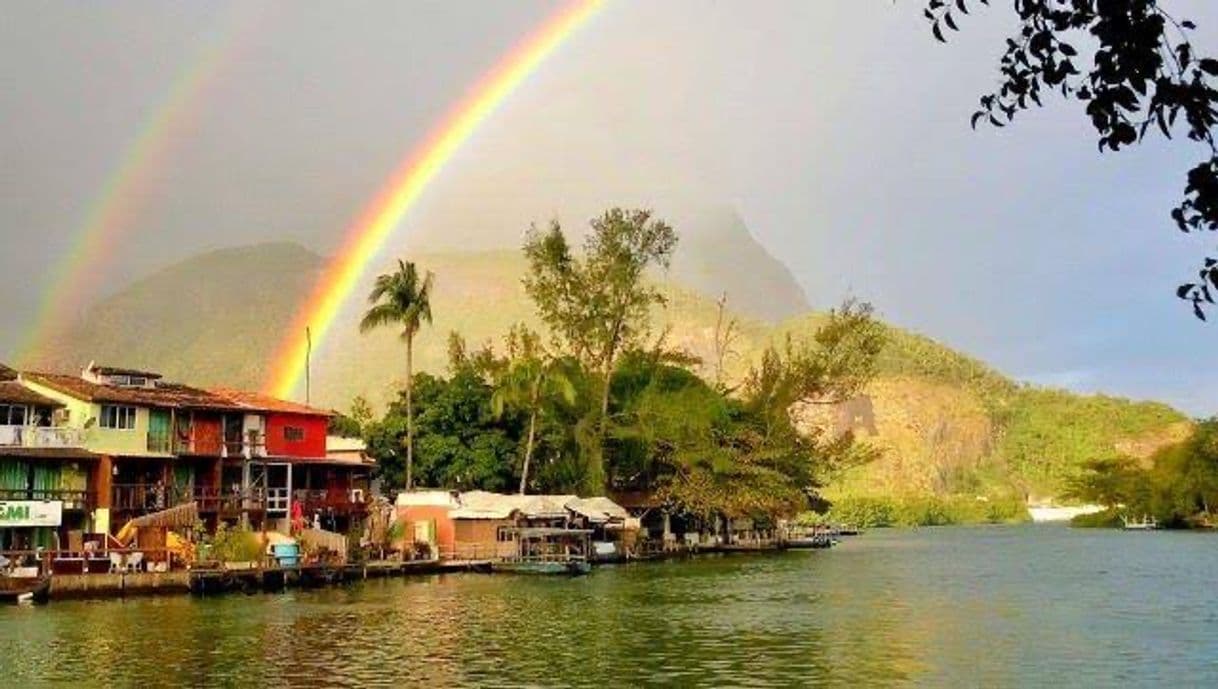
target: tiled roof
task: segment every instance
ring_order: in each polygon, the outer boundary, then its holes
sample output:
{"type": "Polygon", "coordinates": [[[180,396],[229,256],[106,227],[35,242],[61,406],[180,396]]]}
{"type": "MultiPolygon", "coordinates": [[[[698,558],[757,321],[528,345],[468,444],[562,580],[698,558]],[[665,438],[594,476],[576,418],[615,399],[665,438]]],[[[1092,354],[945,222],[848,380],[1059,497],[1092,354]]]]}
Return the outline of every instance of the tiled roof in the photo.
{"type": "Polygon", "coordinates": [[[17,371],[1,363],[0,364],[0,381],[9,381],[17,379],[17,371]]]}
{"type": "Polygon", "coordinates": [[[287,413],[320,416],[333,416],[333,412],[319,409],[253,392],[228,389],[205,390],[175,383],[157,382],[155,387],[125,387],[95,383],[75,375],[38,372],[29,372],[21,374],[28,380],[76,398],[99,403],[127,404],[153,407],[182,409],[287,413]]]}
{"type": "Polygon", "coordinates": [[[334,416],[333,412],[312,407],[294,402],[283,400],[259,393],[222,388],[217,388],[210,391],[214,395],[228,399],[239,406],[255,411],[264,411],[321,416],[334,416]]]}
{"type": "Polygon", "coordinates": [[[42,395],[14,380],[0,380],[0,403],[60,408],[66,405],[42,395]]]}
{"type": "Polygon", "coordinates": [[[197,409],[242,410],[244,406],[229,399],[204,390],[177,384],[159,383],[153,388],[131,388],[97,384],[72,375],[43,373],[25,373],[24,378],[73,397],[94,402],[100,402],[170,408],[197,409]]]}

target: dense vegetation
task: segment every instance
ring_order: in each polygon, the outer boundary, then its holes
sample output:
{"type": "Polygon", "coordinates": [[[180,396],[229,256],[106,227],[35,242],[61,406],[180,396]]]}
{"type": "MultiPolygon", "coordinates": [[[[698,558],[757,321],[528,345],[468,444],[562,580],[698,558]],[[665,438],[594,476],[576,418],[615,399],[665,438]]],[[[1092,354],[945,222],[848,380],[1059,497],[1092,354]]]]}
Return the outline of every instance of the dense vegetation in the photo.
{"type": "MultiPolygon", "coordinates": [[[[651,308],[666,301],[644,274],[648,264],[665,262],[676,248],[676,232],[646,213],[613,210],[596,220],[581,253],[572,250],[560,226],[530,234],[525,249],[532,265],[524,283],[549,328],[551,345],[522,325],[511,328],[498,349],[488,345],[471,352],[460,334],[449,336],[447,376],[419,373],[413,378],[416,460],[413,468],[420,484],[464,489],[509,490],[518,479],[524,491],[553,492],[642,491],[696,516],[789,516],[807,508],[817,489],[841,470],[872,460],[876,454],[848,433],[837,435],[800,432],[789,411],[795,403],[834,404],[853,397],[873,379],[886,334],[867,305],[849,302],[826,315],[810,339],[768,346],[740,386],[730,391],[697,375],[698,358],[666,344],[664,334],[650,331],[651,308]]],[[[405,388],[380,420],[343,420],[339,425],[360,424],[383,479],[393,486],[404,485],[408,409],[405,388]]]]}
{"type": "Polygon", "coordinates": [[[1123,455],[1111,456],[1088,462],[1083,472],[1071,481],[1070,494],[1080,500],[1105,506],[1106,512],[1075,520],[1079,526],[1117,526],[1123,516],[1139,521],[1143,517],[1152,517],[1162,525],[1174,527],[1211,525],[1215,522],[1213,509],[1218,508],[1218,420],[1212,419],[1197,425],[1191,437],[1184,441],[1161,449],[1144,464],[1123,455]]]}

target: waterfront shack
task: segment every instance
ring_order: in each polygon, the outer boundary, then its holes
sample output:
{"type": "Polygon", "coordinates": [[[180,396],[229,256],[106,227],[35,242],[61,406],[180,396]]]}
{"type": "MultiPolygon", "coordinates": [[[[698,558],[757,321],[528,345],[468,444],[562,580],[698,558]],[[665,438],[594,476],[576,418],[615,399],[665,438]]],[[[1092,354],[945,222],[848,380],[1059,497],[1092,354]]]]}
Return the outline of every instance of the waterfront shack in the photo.
{"type": "Polygon", "coordinates": [[[408,545],[412,543],[425,549],[430,557],[446,559],[463,559],[456,556],[456,546],[455,523],[450,514],[461,506],[457,491],[439,490],[400,491],[395,500],[395,516],[398,523],[402,524],[401,532],[408,545]]]}
{"type": "Polygon", "coordinates": [[[575,527],[588,529],[590,534],[589,557],[594,560],[607,561],[615,561],[625,559],[634,546],[640,529],[640,521],[630,516],[626,509],[608,498],[603,497],[576,498],[567,502],[565,506],[571,514],[570,523],[575,527]]]}

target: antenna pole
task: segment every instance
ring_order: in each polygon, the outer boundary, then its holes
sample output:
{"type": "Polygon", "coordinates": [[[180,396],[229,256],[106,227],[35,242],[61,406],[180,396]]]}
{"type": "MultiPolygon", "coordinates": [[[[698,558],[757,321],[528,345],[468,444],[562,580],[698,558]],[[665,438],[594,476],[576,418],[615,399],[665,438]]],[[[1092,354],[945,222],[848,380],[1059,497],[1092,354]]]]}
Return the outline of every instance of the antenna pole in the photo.
{"type": "Polygon", "coordinates": [[[306,326],[306,356],[305,371],[306,393],[306,405],[311,404],[311,351],[312,347],[311,334],[311,329],[306,326]]]}

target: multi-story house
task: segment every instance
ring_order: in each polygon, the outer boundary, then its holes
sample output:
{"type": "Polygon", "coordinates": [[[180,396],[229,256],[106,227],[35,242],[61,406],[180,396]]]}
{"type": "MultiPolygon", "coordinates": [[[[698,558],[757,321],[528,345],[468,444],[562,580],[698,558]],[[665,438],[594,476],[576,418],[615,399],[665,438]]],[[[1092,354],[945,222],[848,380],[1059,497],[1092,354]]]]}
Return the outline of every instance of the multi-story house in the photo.
{"type": "Polygon", "coordinates": [[[224,389],[212,391],[217,395],[235,402],[262,415],[265,443],[260,449],[264,452],[267,492],[267,517],[274,520],[297,514],[306,521],[330,530],[345,532],[360,524],[366,515],[370,489],[371,463],[363,456],[347,451],[329,452],[327,432],[332,413],[255,393],[224,389]]]}
{"type": "Polygon", "coordinates": [[[82,534],[91,528],[91,511],[94,506],[97,457],[84,449],[83,434],[62,425],[64,405],[17,382],[15,372],[0,366],[0,550],[30,550],[36,548],[69,548],[69,533],[82,534]]]}
{"type": "MultiPolygon", "coordinates": [[[[0,422],[0,440],[19,433],[23,442],[58,442],[83,464],[81,469],[59,475],[74,477],[86,497],[76,503],[86,517],[74,525],[85,532],[113,533],[133,517],[193,501],[209,528],[222,521],[287,531],[292,516],[345,532],[365,517],[371,464],[345,455],[336,459],[327,455],[328,412],[258,394],[231,390],[209,391],[164,381],[157,373],[90,364],[80,375],[24,373],[8,384],[15,399],[24,400],[22,411],[8,411],[6,419],[22,421],[21,431],[6,431],[0,422]]],[[[13,479],[14,488],[34,484],[13,479]]]]}

